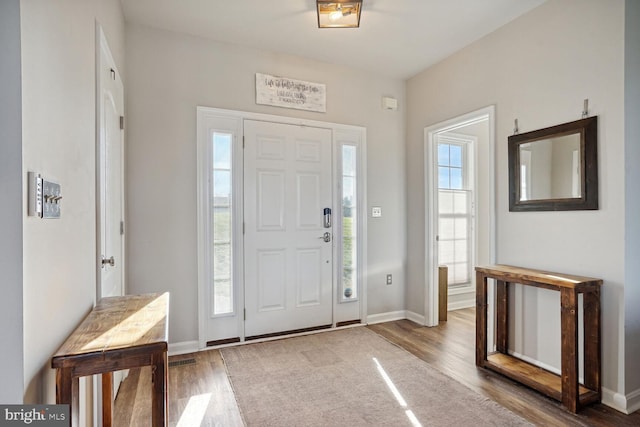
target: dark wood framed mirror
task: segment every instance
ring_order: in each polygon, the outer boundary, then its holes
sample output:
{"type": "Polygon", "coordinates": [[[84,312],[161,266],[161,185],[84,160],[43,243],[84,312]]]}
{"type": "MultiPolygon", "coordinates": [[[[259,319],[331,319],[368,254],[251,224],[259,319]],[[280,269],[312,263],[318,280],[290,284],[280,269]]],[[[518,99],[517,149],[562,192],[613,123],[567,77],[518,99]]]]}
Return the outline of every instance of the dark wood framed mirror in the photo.
{"type": "Polygon", "coordinates": [[[508,139],[509,183],[509,211],[550,211],[573,210],[598,210],[597,124],[596,116],[525,133],[512,135],[508,139]]]}

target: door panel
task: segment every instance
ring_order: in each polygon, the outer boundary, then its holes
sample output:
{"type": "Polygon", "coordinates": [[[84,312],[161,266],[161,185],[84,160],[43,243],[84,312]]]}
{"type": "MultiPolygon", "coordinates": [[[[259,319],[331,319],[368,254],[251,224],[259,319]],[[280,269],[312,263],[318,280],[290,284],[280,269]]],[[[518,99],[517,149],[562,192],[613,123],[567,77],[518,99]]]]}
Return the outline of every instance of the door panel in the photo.
{"type": "Polygon", "coordinates": [[[258,210],[257,214],[258,224],[258,231],[284,231],[285,202],[285,175],[283,171],[267,171],[259,170],[257,173],[257,186],[258,210]]]}
{"type": "Polygon", "coordinates": [[[320,266],[322,265],[322,255],[320,250],[316,249],[298,249],[296,255],[296,273],[297,271],[296,281],[298,285],[298,296],[296,302],[297,307],[316,305],[321,304],[321,295],[322,287],[320,266]]]}
{"type": "Polygon", "coordinates": [[[257,252],[258,288],[259,298],[258,311],[262,312],[276,310],[284,310],[286,307],[286,255],[284,250],[273,250],[267,251],[261,250],[257,252]]]}
{"type": "Polygon", "coordinates": [[[104,123],[101,145],[101,175],[103,179],[100,186],[101,200],[101,227],[102,231],[101,240],[102,247],[101,252],[104,260],[114,260],[109,263],[103,263],[101,267],[101,297],[116,296],[123,294],[122,279],[123,275],[122,266],[123,261],[122,252],[122,237],[120,227],[122,219],[122,171],[121,167],[122,149],[122,140],[120,126],[120,110],[117,103],[116,85],[113,83],[104,89],[102,110],[104,123]]]}
{"type": "Polygon", "coordinates": [[[245,336],[252,336],[332,324],[332,280],[333,274],[332,241],[324,242],[324,232],[332,233],[332,228],[323,228],[323,209],[332,206],[331,130],[246,120],[244,124],[245,146],[244,184],[245,234],[245,336]]]}

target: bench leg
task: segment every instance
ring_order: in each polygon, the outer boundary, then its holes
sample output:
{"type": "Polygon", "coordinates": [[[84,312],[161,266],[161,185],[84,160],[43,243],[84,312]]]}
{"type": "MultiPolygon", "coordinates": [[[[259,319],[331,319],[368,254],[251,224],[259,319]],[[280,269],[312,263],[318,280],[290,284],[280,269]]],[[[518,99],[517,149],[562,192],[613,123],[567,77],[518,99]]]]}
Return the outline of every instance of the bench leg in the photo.
{"type": "Polygon", "coordinates": [[[155,427],[163,427],[168,425],[168,395],[167,391],[168,377],[168,360],[166,352],[161,352],[159,353],[155,353],[152,357],[152,379],[153,385],[152,408],[152,425],[155,427]]]}
{"type": "Polygon", "coordinates": [[[103,427],[112,427],[113,419],[113,372],[102,373],[102,411],[103,427]]]}
{"type": "Polygon", "coordinates": [[[70,404],[70,425],[73,427],[77,427],[79,422],[79,378],[74,376],[72,368],[58,368],[56,372],[56,404],[70,404]]]}

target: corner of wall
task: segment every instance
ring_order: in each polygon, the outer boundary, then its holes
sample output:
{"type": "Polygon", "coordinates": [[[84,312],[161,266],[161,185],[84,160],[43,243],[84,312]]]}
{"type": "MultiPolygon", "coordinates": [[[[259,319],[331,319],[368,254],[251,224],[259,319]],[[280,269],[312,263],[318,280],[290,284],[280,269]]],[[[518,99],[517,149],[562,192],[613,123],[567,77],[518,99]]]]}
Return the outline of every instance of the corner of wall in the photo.
{"type": "Polygon", "coordinates": [[[0,275],[2,279],[2,288],[0,302],[0,340],[3,350],[0,354],[0,376],[2,383],[0,390],[0,402],[16,404],[22,403],[24,394],[23,327],[23,279],[22,266],[23,262],[22,235],[23,230],[22,215],[22,124],[21,63],[20,0],[7,0],[0,2],[0,89],[0,129],[2,129],[2,143],[0,143],[0,192],[2,199],[0,206],[0,275]]]}

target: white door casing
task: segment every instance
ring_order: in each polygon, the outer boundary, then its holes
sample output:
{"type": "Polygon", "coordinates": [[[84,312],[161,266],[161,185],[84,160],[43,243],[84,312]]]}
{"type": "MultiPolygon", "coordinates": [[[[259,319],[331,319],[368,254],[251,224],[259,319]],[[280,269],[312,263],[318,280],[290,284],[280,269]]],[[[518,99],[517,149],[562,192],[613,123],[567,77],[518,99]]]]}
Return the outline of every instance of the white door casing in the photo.
{"type": "Polygon", "coordinates": [[[244,153],[245,274],[245,336],[249,337],[277,332],[290,331],[332,324],[333,226],[326,228],[323,219],[323,209],[332,207],[332,130],[312,127],[248,120],[244,121],[245,148],[244,153]]]}
{"type": "MultiPolygon", "coordinates": [[[[489,106],[440,123],[435,124],[424,129],[425,198],[425,312],[424,325],[429,326],[438,326],[438,306],[439,297],[438,284],[438,244],[437,240],[438,230],[438,199],[437,195],[438,179],[437,161],[433,162],[437,157],[437,134],[450,131],[454,131],[470,124],[486,120],[488,124],[487,146],[485,148],[486,158],[482,168],[486,185],[483,192],[484,196],[479,198],[475,208],[478,210],[482,209],[486,211],[486,221],[476,227],[476,233],[479,227],[487,228],[487,238],[484,246],[476,251],[477,254],[483,253],[489,263],[495,263],[495,178],[494,166],[495,160],[495,106],[489,106]]],[[[476,161],[481,157],[477,154],[476,161]]],[[[475,181],[480,183],[476,176],[475,181]]]]}

